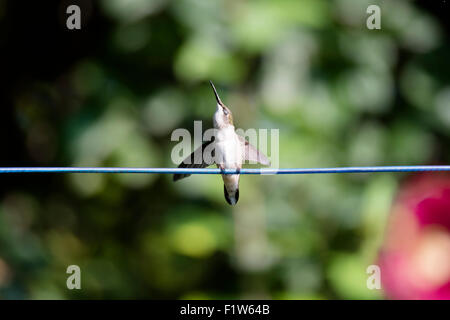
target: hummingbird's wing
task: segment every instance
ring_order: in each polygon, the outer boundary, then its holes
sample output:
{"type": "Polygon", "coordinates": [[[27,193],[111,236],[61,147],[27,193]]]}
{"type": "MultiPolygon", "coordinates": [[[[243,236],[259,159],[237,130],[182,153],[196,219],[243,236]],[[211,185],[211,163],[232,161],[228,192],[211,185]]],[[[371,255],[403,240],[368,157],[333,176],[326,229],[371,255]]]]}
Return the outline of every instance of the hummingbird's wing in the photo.
{"type": "MultiPolygon", "coordinates": [[[[178,168],[204,168],[209,166],[214,163],[214,140],[203,143],[203,145],[199,147],[185,159],[181,162],[178,168]],[[204,157],[204,151],[207,146],[211,146],[208,148],[212,148],[211,157],[210,159],[204,157]]],[[[177,181],[181,179],[186,178],[192,174],[174,174],[173,181],[177,181]]]]}
{"type": "Polygon", "coordinates": [[[242,159],[243,164],[246,161],[255,162],[268,166],[270,165],[270,160],[261,152],[254,146],[248,142],[245,138],[239,135],[238,136],[239,138],[242,146],[244,149],[244,154],[243,152],[244,159],[242,159]]]}

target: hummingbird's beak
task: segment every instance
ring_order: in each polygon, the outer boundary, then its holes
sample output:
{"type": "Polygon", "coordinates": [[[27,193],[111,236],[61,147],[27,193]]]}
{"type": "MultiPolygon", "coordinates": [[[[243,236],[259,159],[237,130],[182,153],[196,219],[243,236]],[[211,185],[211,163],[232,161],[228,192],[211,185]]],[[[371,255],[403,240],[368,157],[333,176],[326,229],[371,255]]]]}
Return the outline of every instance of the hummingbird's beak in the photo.
{"type": "Polygon", "coordinates": [[[214,85],[210,79],[209,83],[210,81],[210,85],[211,85],[215,95],[217,103],[221,105],[223,105],[214,85]]]}

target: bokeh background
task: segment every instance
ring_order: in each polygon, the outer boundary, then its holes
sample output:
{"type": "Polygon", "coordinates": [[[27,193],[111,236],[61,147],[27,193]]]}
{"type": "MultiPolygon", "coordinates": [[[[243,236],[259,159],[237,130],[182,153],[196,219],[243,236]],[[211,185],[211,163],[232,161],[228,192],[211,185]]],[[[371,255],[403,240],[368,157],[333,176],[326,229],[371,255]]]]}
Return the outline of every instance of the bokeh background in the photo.
{"type": "MultiPolygon", "coordinates": [[[[0,166],[101,166],[176,167],[169,156],[175,143],[169,139],[174,128],[193,130],[193,120],[204,120],[204,130],[210,125],[216,103],[206,80],[214,80],[224,102],[232,108],[237,128],[280,129],[280,167],[450,164],[450,122],[449,3],[445,1],[310,0],[246,1],[241,0],[213,1],[196,0],[0,1],[0,166]],[[70,31],[65,27],[67,5],[76,3],[82,8],[82,30],[70,31]],[[366,29],[367,7],[371,4],[381,5],[381,30],[366,29]]],[[[218,176],[194,176],[174,184],[168,175],[34,174],[0,176],[0,299],[146,298],[203,299],[213,298],[340,299],[417,298],[421,295],[401,296],[384,281],[386,290],[368,290],[366,268],[378,262],[386,242],[407,241],[412,237],[385,237],[392,214],[402,201],[402,189],[414,189],[419,175],[373,174],[242,176],[240,202],[233,208],[224,201],[222,181],[218,176]],[[66,289],[66,267],[73,264],[81,267],[82,290],[66,289]]],[[[434,225],[444,224],[430,246],[440,249],[417,260],[447,266],[430,288],[438,288],[450,280],[448,248],[450,203],[447,198],[439,208],[444,220],[434,219],[434,225]]],[[[388,254],[381,263],[398,287],[405,282],[391,269],[388,254]]],[[[412,198],[416,204],[431,194],[419,188],[412,198]]],[[[427,185],[439,186],[438,199],[449,187],[447,177],[440,175],[445,183],[427,185]]],[[[435,273],[424,267],[411,275],[435,273]]],[[[436,175],[420,175],[424,179],[435,179],[436,175]]],[[[403,214],[405,221],[413,221],[414,217],[403,214]]]]}

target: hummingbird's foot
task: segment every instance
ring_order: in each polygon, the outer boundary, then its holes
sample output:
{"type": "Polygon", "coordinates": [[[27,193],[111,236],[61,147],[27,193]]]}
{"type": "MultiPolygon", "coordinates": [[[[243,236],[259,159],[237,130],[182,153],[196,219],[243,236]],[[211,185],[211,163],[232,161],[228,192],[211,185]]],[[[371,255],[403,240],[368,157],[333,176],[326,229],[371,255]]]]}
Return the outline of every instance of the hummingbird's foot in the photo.
{"type": "Polygon", "coordinates": [[[223,164],[219,164],[218,166],[222,173],[224,173],[225,169],[225,166],[223,164]]]}

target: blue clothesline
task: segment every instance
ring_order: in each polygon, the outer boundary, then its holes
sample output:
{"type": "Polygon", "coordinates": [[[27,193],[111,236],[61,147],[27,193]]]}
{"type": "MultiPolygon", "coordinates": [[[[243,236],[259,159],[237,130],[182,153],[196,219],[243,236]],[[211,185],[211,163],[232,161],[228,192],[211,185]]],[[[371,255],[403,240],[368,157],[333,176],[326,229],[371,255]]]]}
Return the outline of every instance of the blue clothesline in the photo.
{"type": "Polygon", "coordinates": [[[120,173],[173,174],[237,174],[235,173],[260,175],[269,174],[302,174],[347,173],[360,173],[383,172],[415,172],[438,171],[450,171],[450,165],[430,165],[428,166],[386,166],[364,167],[346,167],[324,168],[295,168],[275,169],[271,168],[251,169],[242,169],[238,172],[234,170],[207,169],[201,168],[138,168],[116,167],[0,167],[0,174],[5,173],[120,173]]]}

